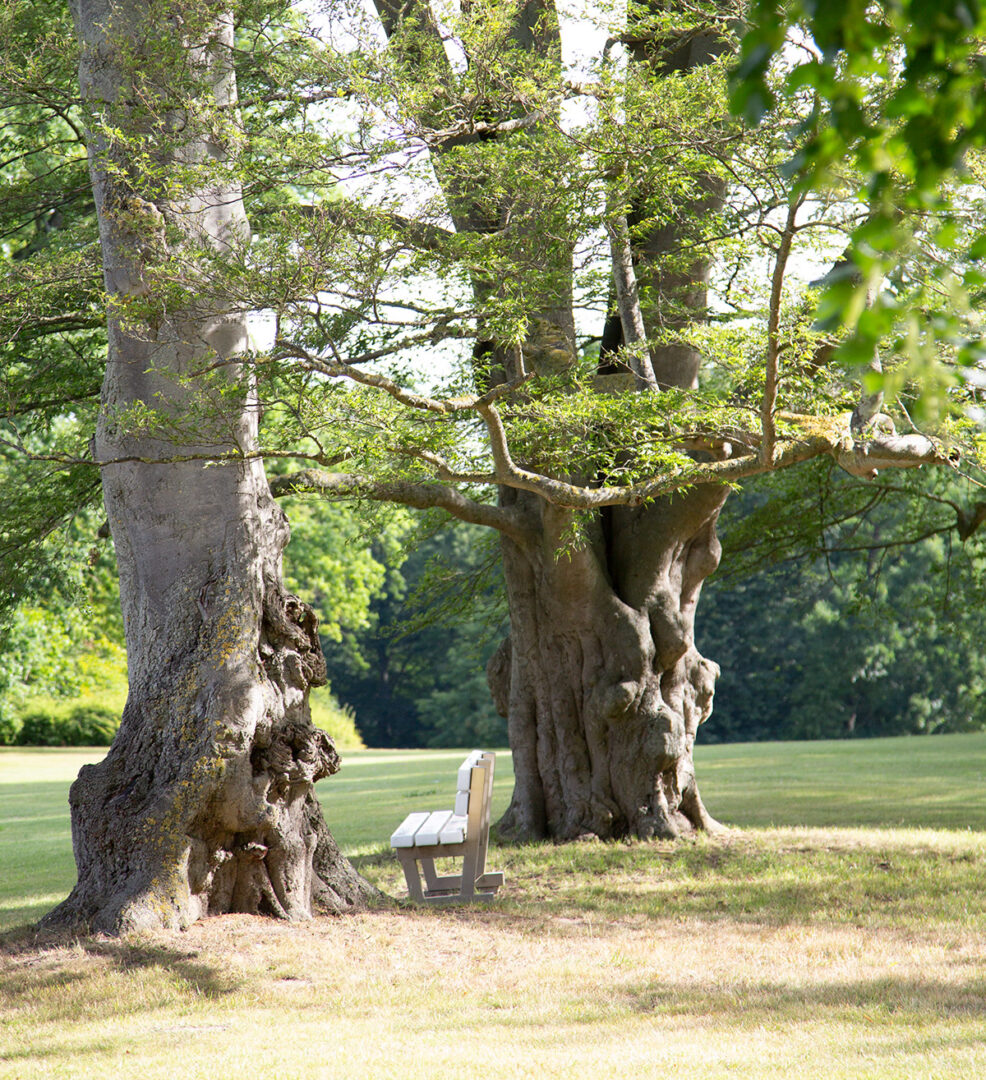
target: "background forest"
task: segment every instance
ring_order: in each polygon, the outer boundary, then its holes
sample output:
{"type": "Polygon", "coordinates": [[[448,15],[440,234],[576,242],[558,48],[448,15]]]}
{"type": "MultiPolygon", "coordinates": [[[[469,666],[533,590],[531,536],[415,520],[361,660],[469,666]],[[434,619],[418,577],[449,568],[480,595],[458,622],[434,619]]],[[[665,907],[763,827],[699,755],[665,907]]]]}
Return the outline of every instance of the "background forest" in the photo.
{"type": "MultiPolygon", "coordinates": [[[[834,737],[972,730],[986,725],[982,699],[984,663],[978,648],[982,618],[981,551],[975,528],[983,519],[970,480],[926,469],[919,476],[882,474],[875,481],[852,478],[826,457],[796,471],[751,480],[727,501],[720,528],[727,558],[705,587],[696,626],[696,644],[721,667],[715,709],[700,738],[711,741],[834,737]],[[962,507],[976,506],[974,522],[962,507]]],[[[93,223],[79,140],[67,136],[62,100],[73,100],[75,73],[48,36],[51,25],[68,25],[60,5],[37,4],[7,31],[15,44],[22,34],[35,67],[6,71],[4,175],[11,186],[0,237],[0,260],[45,297],[58,317],[28,310],[29,288],[7,300],[8,350],[15,358],[4,370],[0,481],[6,494],[0,550],[8,560],[0,591],[0,743],[106,742],[117,722],[125,696],[125,658],[114,562],[92,473],[57,454],[87,440],[102,360],[103,312],[93,313],[94,298],[84,291],[93,223]],[[19,558],[29,535],[49,537],[28,560],[19,558]],[[42,110],[25,91],[37,83],[52,97],[42,110]],[[51,401],[33,394],[43,375],[59,392],[51,401]],[[32,473],[14,451],[37,455],[32,473]],[[48,529],[49,522],[69,523],[65,529],[48,529]],[[90,508],[72,517],[76,504],[90,508]]],[[[316,716],[344,741],[361,739],[370,746],[506,745],[506,722],[496,713],[484,676],[485,663],[508,632],[502,575],[494,541],[477,525],[459,523],[454,530],[396,507],[373,510],[285,499],[294,536],[284,558],[288,587],[317,608],[332,697],[316,703],[316,716]]],[[[296,180],[300,162],[319,161],[303,107],[274,96],[260,108],[267,82],[288,77],[275,65],[281,33],[296,49],[289,72],[303,89],[322,45],[305,37],[274,3],[270,44],[261,34],[240,59],[252,173],[264,174],[248,193],[259,234],[268,229],[272,266],[313,215],[296,180]],[[277,154],[267,142],[276,110],[287,134],[277,154]]],[[[879,199],[861,216],[850,176],[841,193],[830,189],[833,208],[845,202],[836,235],[840,249],[851,226],[863,230],[875,251],[905,251],[913,264],[903,276],[888,273],[888,293],[901,308],[915,283],[934,273],[951,242],[922,208],[908,248],[896,208],[887,227],[879,199]]],[[[725,206],[722,221],[754,233],[752,255],[723,243],[722,266],[735,266],[727,294],[741,266],[751,279],[763,278],[764,252],[779,233],[774,217],[792,193],[777,150],[765,131],[746,133],[755,167],[735,187],[757,202],[766,190],[774,197],[758,219],[742,201],[725,206]]],[[[716,117],[726,112],[722,87],[706,89],[704,60],[692,73],[697,88],[688,100],[648,85],[639,62],[636,108],[667,138],[684,139],[693,125],[704,131],[703,108],[716,117]]],[[[408,223],[390,213],[371,221],[369,255],[352,253],[341,241],[348,207],[336,204],[322,222],[331,259],[314,244],[311,262],[353,259],[357,278],[408,223]]],[[[355,52],[338,58],[319,76],[340,96],[366,97],[365,109],[388,106],[387,80],[368,79],[355,52]]],[[[784,357],[793,402],[816,395],[822,411],[853,403],[841,375],[832,389],[802,359],[784,357]]],[[[600,159],[590,176],[605,187],[615,175],[605,164],[613,140],[634,159],[619,122],[602,110],[597,118],[600,159]]],[[[816,331],[800,298],[783,310],[773,302],[775,340],[780,319],[786,336],[808,341],[816,331]]],[[[683,169],[681,196],[708,183],[713,159],[743,173],[727,149],[705,148],[710,157],[683,169]]],[[[854,341],[868,345],[867,333],[888,335],[896,309],[885,296],[862,316],[854,341]]],[[[434,127],[438,141],[461,137],[427,116],[411,77],[401,90],[401,109],[434,127]]],[[[538,339],[538,318],[510,331],[530,361],[558,354],[538,339]]],[[[517,185],[526,176],[523,153],[509,166],[514,120],[507,117],[499,146],[503,176],[517,185]]],[[[719,389],[730,406],[748,397],[766,374],[758,370],[731,374],[737,385],[719,389]]],[[[917,377],[924,379],[926,398],[939,385],[923,368],[903,367],[894,385],[913,408],[908,392],[917,377]]],[[[517,55],[512,79],[539,72],[552,110],[557,86],[539,69],[542,61],[517,55]]],[[[472,340],[442,307],[436,307],[433,339],[472,340]]],[[[752,95],[766,71],[752,64],[756,37],[744,43],[744,87],[752,95]]],[[[464,83],[470,125],[479,117],[477,157],[493,131],[464,83]]],[[[776,118],[808,128],[795,93],[776,103],[776,118]]],[[[263,285],[234,280],[257,310],[275,308],[263,285]]],[[[471,247],[483,229],[460,229],[461,251],[437,253],[471,265],[471,247]]],[[[363,148],[367,174],[394,149],[386,140],[363,148]]],[[[433,233],[416,228],[401,243],[434,255],[433,233]]],[[[337,318],[347,334],[369,316],[356,301],[337,318]]],[[[302,322],[312,315],[310,296],[284,300],[284,310],[302,322]]],[[[608,313],[610,275],[595,271],[596,304],[608,313]]],[[[920,347],[951,362],[949,340],[930,337],[920,347]]],[[[729,326],[721,341],[706,346],[730,369],[729,326]]],[[[580,361],[601,357],[603,345],[596,339],[581,344],[580,361]]],[[[309,184],[320,198],[336,199],[339,192],[322,178],[309,184]]],[[[387,343],[394,328],[383,324],[370,335],[361,345],[387,343]]],[[[489,276],[506,280],[511,258],[522,263],[524,244],[489,276]]],[[[737,308],[737,333],[763,345],[737,308]]],[[[413,424],[404,435],[411,461],[420,456],[413,424]]],[[[268,10],[261,4],[244,8],[244,27],[268,10]]],[[[794,226],[798,200],[791,201],[790,240],[813,224],[794,226]]],[[[555,151],[571,167],[576,140],[555,151]]],[[[492,311],[505,325],[518,314],[508,306],[492,311]]],[[[670,29],[658,23],[647,32],[663,42],[670,29]]],[[[542,434],[544,459],[551,465],[552,441],[542,434]]],[[[602,65],[599,94],[615,75],[602,65]]],[[[640,206],[626,218],[641,232],[640,206]]],[[[316,432],[325,419],[306,416],[304,422],[316,432]]],[[[776,360],[783,349],[776,339],[766,351],[776,360]]],[[[279,431],[273,423],[267,436],[277,451],[279,431]]],[[[822,211],[811,203],[802,208],[808,220],[822,211]]],[[[624,467],[622,442],[611,465],[624,467]]],[[[559,440],[568,455],[563,412],[559,440]]],[[[282,437],[296,450],[297,430],[282,437]]],[[[602,211],[582,209],[592,224],[602,211]]],[[[831,250],[814,253],[827,266],[831,250]]],[[[279,385],[268,391],[275,398],[288,391],[279,385]]],[[[785,266],[777,252],[778,279],[785,266]]]]}
{"type": "MultiPolygon", "coordinates": [[[[721,533],[730,558],[706,586],[697,632],[701,650],[722,666],[713,714],[699,735],[706,742],[833,738],[969,731],[986,729],[986,660],[981,653],[983,553],[976,534],[961,544],[955,536],[953,500],[970,501],[965,480],[924,474],[903,491],[898,481],[864,485],[823,462],[793,478],[784,474],[748,485],[728,502],[721,533]]],[[[367,519],[344,507],[295,499],[286,567],[290,586],[318,609],[331,693],[316,697],[316,718],[345,745],[359,740],[372,747],[506,746],[506,721],[497,715],[482,671],[506,630],[506,615],[494,546],[481,528],[444,528],[395,510],[367,519]]],[[[109,742],[125,697],[125,654],[110,541],[91,547],[80,526],[77,538],[59,541],[36,584],[36,600],[18,605],[2,637],[0,677],[0,744],[109,742]]]]}

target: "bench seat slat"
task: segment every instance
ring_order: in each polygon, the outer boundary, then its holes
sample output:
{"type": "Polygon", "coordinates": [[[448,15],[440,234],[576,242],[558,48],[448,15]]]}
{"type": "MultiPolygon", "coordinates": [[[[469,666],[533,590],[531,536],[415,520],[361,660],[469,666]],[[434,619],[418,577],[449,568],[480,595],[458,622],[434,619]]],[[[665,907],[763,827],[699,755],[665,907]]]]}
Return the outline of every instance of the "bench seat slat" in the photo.
{"type": "Polygon", "coordinates": [[[415,837],[417,832],[430,816],[427,812],[414,812],[407,816],[391,837],[391,846],[396,848],[411,847],[415,846],[415,837]]]}
{"type": "Polygon", "coordinates": [[[468,817],[453,814],[448,820],[440,832],[440,843],[444,844],[461,843],[465,841],[467,832],[468,821],[468,817]]]}
{"type": "Polygon", "coordinates": [[[431,812],[426,822],[417,830],[414,839],[414,846],[424,846],[438,844],[442,830],[453,815],[451,810],[431,812]]]}

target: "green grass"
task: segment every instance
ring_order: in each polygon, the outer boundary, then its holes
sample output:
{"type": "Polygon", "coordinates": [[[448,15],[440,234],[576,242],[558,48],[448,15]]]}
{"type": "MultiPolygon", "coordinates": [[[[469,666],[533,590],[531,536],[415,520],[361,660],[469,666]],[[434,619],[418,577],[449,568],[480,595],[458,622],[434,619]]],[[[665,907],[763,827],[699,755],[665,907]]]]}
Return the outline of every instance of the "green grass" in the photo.
{"type": "MultiPolygon", "coordinates": [[[[397,751],[375,750],[355,751],[343,754],[340,772],[317,785],[317,791],[334,835],[347,854],[355,855],[388,849],[389,837],[398,823],[411,811],[429,809],[443,809],[454,801],[457,768],[464,758],[465,750],[397,751]]],[[[497,754],[494,777],[494,820],[505,810],[509,802],[513,779],[509,752],[497,754]]]]}
{"type": "Polygon", "coordinates": [[[60,748],[28,749],[0,748],[0,930],[33,921],[66,895],[76,881],[68,809],[68,787],[83,764],[100,760],[105,754],[105,748],[92,749],[60,748]]]}
{"type": "Polygon", "coordinates": [[[725,822],[750,827],[777,825],[906,827],[986,830],[986,732],[964,735],[828,741],[697,746],[695,756],[700,789],[711,812],[725,822]]]}
{"type": "MultiPolygon", "coordinates": [[[[986,733],[938,737],[803,743],[739,744],[696,748],[697,769],[706,805],[723,823],[743,828],[778,827],[858,827],[971,830],[986,832],[986,733]]],[[[0,748],[0,930],[32,921],[70,890],[74,877],[67,807],[67,788],[83,763],[101,758],[102,750],[0,748]]],[[[343,753],[343,770],[317,787],[333,832],[346,854],[360,856],[389,852],[387,840],[396,823],[412,810],[441,808],[452,801],[455,770],[463,755],[463,750],[409,751],[357,750],[343,753]]],[[[510,755],[498,754],[494,798],[494,819],[506,809],[513,785],[510,755]]]]}
{"type": "MultiPolygon", "coordinates": [[[[697,746],[695,755],[699,784],[707,807],[721,822],[745,828],[777,826],[916,828],[986,830],[986,733],[933,737],[906,737],[885,739],[697,746]]],[[[454,770],[464,751],[367,751],[345,753],[341,772],[318,786],[334,834],[347,853],[363,853],[385,845],[394,823],[413,810],[441,808],[454,790],[454,770]]],[[[497,757],[494,799],[494,819],[507,808],[513,781],[509,753],[497,757]]]]}
{"type": "MultiPolygon", "coordinates": [[[[357,916],[288,926],[238,915],[204,921],[182,934],[141,935],[122,940],[36,941],[23,927],[68,891],[73,880],[65,794],[80,763],[100,756],[69,750],[0,750],[0,929],[0,1078],[208,1078],[218,1080],[258,1070],[288,1080],[456,1077],[687,1077],[760,1079],[780,1070],[790,1078],[977,1080],[986,1072],[986,734],[852,742],[699,747],[698,768],[706,803],[732,829],[724,836],[680,843],[588,843],[492,848],[491,866],[506,871],[507,883],[492,909],[418,910],[390,905],[357,916]]],[[[358,751],[344,754],[343,771],[318,787],[334,834],[367,876],[393,895],[403,895],[403,879],[386,842],[392,828],[409,810],[447,805],[462,751],[358,751]]],[[[498,755],[494,813],[506,807],[511,785],[509,754],[498,755]]]]}

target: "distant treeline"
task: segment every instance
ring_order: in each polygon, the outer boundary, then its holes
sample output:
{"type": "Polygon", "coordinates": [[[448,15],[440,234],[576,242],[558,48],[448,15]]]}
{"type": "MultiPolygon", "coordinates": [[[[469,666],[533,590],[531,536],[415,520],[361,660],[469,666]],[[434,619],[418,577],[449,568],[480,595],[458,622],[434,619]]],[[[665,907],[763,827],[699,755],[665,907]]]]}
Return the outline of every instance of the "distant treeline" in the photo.
{"type": "Polygon", "coordinates": [[[700,602],[698,647],[721,666],[714,711],[700,737],[706,741],[828,738],[968,731],[986,728],[986,653],[982,650],[986,620],[983,574],[986,564],[978,532],[961,541],[958,523],[978,499],[979,489],[958,477],[930,473],[884,484],[855,480],[829,466],[815,466],[800,475],[777,476],[731,498],[721,529],[726,549],[720,573],[709,580],[700,602]]]}
{"type": "MultiPolygon", "coordinates": [[[[341,640],[323,639],[330,684],[336,699],[353,709],[361,736],[369,747],[398,747],[507,746],[506,720],[497,714],[485,678],[486,662],[507,632],[496,541],[481,528],[459,524],[426,537],[410,551],[389,560],[384,583],[371,600],[367,626],[343,635],[341,640]]],[[[377,549],[376,554],[384,561],[387,553],[377,549]]]]}
{"type": "MultiPolygon", "coordinates": [[[[954,527],[956,513],[976,491],[960,479],[915,477],[912,490],[857,481],[823,465],[755,485],[731,496],[721,526],[725,551],[720,571],[705,584],[697,621],[697,647],[721,667],[714,712],[699,734],[702,742],[829,738],[964,731],[986,728],[986,619],[982,581],[985,562],[977,533],[962,544],[954,527]]],[[[325,643],[332,691],[355,711],[360,734],[370,746],[506,745],[506,723],[496,714],[485,683],[484,664],[505,633],[495,554],[481,531],[456,528],[422,541],[409,557],[391,560],[384,586],[370,602],[370,626],[325,643]],[[440,598],[439,610],[428,615],[428,602],[440,598]]]]}

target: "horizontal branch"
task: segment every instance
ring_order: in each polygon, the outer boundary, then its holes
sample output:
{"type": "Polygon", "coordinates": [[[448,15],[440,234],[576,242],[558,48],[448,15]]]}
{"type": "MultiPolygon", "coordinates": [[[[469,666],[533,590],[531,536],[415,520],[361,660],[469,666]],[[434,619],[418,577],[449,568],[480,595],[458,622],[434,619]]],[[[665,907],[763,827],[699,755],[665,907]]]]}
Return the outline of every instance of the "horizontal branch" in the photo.
{"type": "Polygon", "coordinates": [[[0,323],[0,342],[6,345],[15,342],[33,342],[50,337],[58,337],[70,333],[88,330],[104,330],[106,325],[105,315],[98,317],[89,317],[64,315],[55,317],[39,317],[19,321],[17,325],[5,326],[0,323]]]}
{"type": "Polygon", "coordinates": [[[850,432],[848,417],[821,417],[781,415],[792,426],[804,428],[804,434],[777,438],[771,462],[765,462],[759,454],[751,453],[758,441],[753,437],[740,455],[732,456],[732,448],[725,444],[719,460],[679,466],[663,476],[632,486],[587,488],[525,469],[512,460],[502,419],[492,403],[477,407],[487,426],[497,483],[535,493],[558,505],[580,510],[619,505],[637,505],[698,484],[732,484],[744,479],[785,468],[828,454],[851,475],[873,479],[881,469],[953,464],[957,458],[927,436],[874,433],[862,440],[854,440],[850,432]]]}
{"type": "Polygon", "coordinates": [[[542,110],[536,110],[519,117],[507,120],[490,122],[468,118],[453,126],[437,130],[433,129],[420,131],[419,137],[428,144],[440,144],[447,145],[470,141],[479,136],[486,137],[514,133],[536,125],[545,119],[548,114],[542,110]]]}
{"type": "Polygon", "coordinates": [[[355,213],[359,216],[361,227],[365,227],[368,219],[372,217],[381,225],[395,232],[410,245],[438,254],[446,254],[450,251],[449,245],[457,236],[456,232],[438,225],[413,219],[397,213],[376,210],[365,205],[345,200],[341,202],[312,205],[308,204],[289,205],[282,208],[266,208],[254,212],[252,217],[259,220],[281,213],[294,211],[307,218],[321,218],[333,224],[346,225],[355,213]]]}
{"type": "MultiPolygon", "coordinates": [[[[873,479],[881,470],[956,463],[954,458],[939,443],[921,434],[902,435],[873,428],[863,436],[852,430],[849,416],[823,417],[779,413],[776,418],[795,433],[774,434],[775,445],[768,461],[758,451],[761,440],[755,432],[743,433],[743,439],[724,440],[714,453],[717,460],[684,464],[650,480],[635,485],[588,487],[524,468],[513,460],[504,423],[496,406],[497,400],[514,392],[526,379],[495,387],[485,395],[438,399],[416,394],[381,374],[356,370],[344,364],[328,364],[298,346],[278,342],[285,353],[305,360],[313,369],[327,375],[344,377],[381,389],[407,407],[444,415],[471,410],[480,416],[486,428],[494,467],[488,482],[538,494],[550,502],[575,509],[640,504],[698,484],[729,484],[827,455],[852,475],[873,479]]],[[[454,482],[462,479],[440,471],[440,478],[454,482]]]]}
{"type": "Polygon", "coordinates": [[[455,488],[448,485],[405,481],[385,481],[354,473],[333,473],[315,469],[308,469],[270,478],[270,486],[275,498],[301,494],[315,494],[330,499],[366,498],[371,500],[393,502],[419,509],[441,509],[460,520],[495,529],[519,541],[526,537],[527,532],[518,516],[507,509],[470,499],[455,488]]]}
{"type": "Polygon", "coordinates": [[[940,445],[923,435],[878,434],[873,437],[854,442],[851,447],[840,447],[833,450],[832,454],[838,464],[848,473],[868,479],[874,478],[880,470],[918,467],[927,464],[954,464],[957,459],[946,454],[940,445]]]}
{"type": "Polygon", "coordinates": [[[28,415],[28,414],[48,409],[63,409],[86,402],[94,402],[100,399],[100,389],[95,389],[89,393],[70,396],[61,396],[49,399],[35,399],[12,404],[9,399],[6,406],[0,405],[0,417],[7,420],[28,415]]]}
{"type": "MultiPolygon", "coordinates": [[[[863,435],[852,430],[849,414],[827,417],[777,413],[780,429],[769,461],[759,452],[760,438],[756,432],[738,432],[733,436],[710,437],[704,449],[715,460],[683,461],[664,473],[637,484],[625,486],[585,486],[526,468],[514,461],[497,401],[526,380],[498,385],[484,395],[444,399],[432,398],[409,391],[385,376],[319,360],[297,346],[287,346],[287,354],[304,358],[311,369],[328,375],[345,377],[378,388],[411,408],[439,414],[474,412],[485,424],[493,466],[489,473],[456,474],[440,456],[421,449],[402,452],[404,456],[416,458],[434,470],[436,482],[383,481],[360,473],[334,473],[312,468],[271,480],[278,495],[308,491],[332,498],[368,498],[422,508],[439,508],[464,521],[494,528],[519,540],[530,533],[524,519],[517,512],[470,499],[456,485],[490,484],[528,491],[557,505],[574,509],[595,509],[607,506],[637,505],[701,484],[731,485],[745,479],[827,455],[852,475],[872,480],[882,470],[957,463],[957,455],[926,435],[902,435],[875,427],[863,435]]],[[[167,453],[155,455],[130,454],[97,462],[68,455],[31,453],[21,443],[0,436],[0,443],[29,459],[101,467],[128,462],[160,465],[199,461],[216,464],[270,457],[305,459],[325,465],[322,454],[224,447],[190,453],[167,453]]],[[[982,521],[968,522],[970,531],[982,521]]]]}

